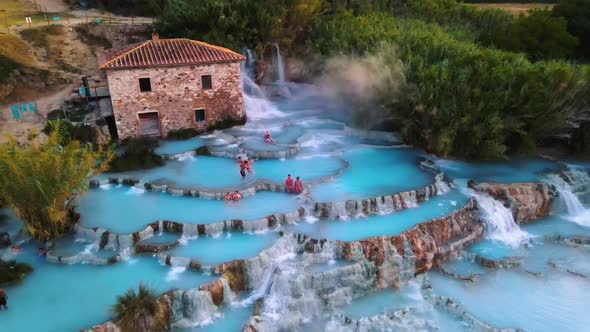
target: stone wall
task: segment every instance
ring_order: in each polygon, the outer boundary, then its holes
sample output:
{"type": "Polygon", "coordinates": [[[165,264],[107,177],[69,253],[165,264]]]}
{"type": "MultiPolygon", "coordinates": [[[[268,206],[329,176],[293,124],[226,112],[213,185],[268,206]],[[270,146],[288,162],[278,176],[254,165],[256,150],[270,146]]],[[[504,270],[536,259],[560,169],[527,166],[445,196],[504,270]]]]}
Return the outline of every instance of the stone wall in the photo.
{"type": "Polygon", "coordinates": [[[213,127],[222,120],[242,121],[245,117],[240,79],[240,69],[239,62],[231,63],[169,67],[111,70],[107,71],[109,87],[119,138],[136,137],[140,135],[139,120],[138,113],[158,112],[161,135],[165,136],[169,131],[187,128],[193,128],[203,131],[213,127]],[[201,86],[201,75],[211,75],[213,89],[204,91],[201,86]],[[151,92],[140,92],[139,78],[150,78],[151,84],[151,92]],[[198,109],[205,109],[205,122],[197,124],[194,111],[198,109]]]}

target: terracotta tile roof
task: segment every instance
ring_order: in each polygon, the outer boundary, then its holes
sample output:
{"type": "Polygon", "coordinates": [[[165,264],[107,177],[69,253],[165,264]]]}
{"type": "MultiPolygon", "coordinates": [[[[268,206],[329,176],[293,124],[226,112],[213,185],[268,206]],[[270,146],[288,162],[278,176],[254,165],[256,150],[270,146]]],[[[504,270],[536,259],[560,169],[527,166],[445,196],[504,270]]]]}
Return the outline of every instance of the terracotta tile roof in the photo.
{"type": "Polygon", "coordinates": [[[187,39],[156,39],[129,45],[120,49],[113,49],[105,51],[104,56],[104,62],[101,63],[100,69],[118,69],[171,66],[233,62],[244,61],[246,57],[228,49],[198,41],[187,39]]]}

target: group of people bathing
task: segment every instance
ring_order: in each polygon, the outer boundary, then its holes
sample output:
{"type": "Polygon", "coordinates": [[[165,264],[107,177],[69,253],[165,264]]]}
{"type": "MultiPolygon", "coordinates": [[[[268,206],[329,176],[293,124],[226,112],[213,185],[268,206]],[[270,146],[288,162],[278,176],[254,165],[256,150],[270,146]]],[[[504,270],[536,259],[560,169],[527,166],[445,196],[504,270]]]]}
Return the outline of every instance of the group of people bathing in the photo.
{"type": "MultiPolygon", "coordinates": [[[[294,181],[290,174],[289,174],[285,182],[286,191],[289,193],[293,193],[300,194],[303,190],[303,186],[301,181],[298,176],[294,181]]],[[[244,180],[247,174],[253,174],[253,159],[243,159],[239,156],[236,161],[240,168],[240,174],[244,180]]],[[[242,198],[238,191],[232,193],[228,191],[224,197],[226,201],[238,201],[242,198]]],[[[269,131],[266,131],[264,137],[265,142],[270,144],[274,143],[269,131]]]]}

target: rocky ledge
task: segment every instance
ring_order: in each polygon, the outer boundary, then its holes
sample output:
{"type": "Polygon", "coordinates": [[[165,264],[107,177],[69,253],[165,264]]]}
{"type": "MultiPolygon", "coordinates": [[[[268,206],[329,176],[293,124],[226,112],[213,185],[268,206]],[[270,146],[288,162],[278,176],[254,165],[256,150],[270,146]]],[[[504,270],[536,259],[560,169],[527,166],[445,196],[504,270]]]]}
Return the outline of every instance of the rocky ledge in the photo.
{"type": "Polygon", "coordinates": [[[487,194],[503,203],[512,210],[515,222],[519,223],[526,223],[549,215],[552,204],[557,196],[557,192],[554,186],[544,183],[517,183],[505,184],[489,182],[476,183],[473,181],[469,181],[468,186],[478,192],[487,194]]]}

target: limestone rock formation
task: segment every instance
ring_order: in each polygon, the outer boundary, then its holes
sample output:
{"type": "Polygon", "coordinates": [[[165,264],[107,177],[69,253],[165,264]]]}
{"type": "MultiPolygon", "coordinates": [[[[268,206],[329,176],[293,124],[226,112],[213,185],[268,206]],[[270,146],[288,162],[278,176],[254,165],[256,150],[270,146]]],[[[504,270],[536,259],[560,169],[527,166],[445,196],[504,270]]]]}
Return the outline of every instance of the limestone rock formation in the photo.
{"type": "Polygon", "coordinates": [[[470,182],[470,187],[479,192],[485,193],[502,202],[512,210],[515,222],[520,223],[524,223],[544,217],[548,216],[551,210],[552,203],[557,195],[554,187],[548,184],[542,183],[515,183],[507,184],[484,182],[477,184],[470,182]]]}

